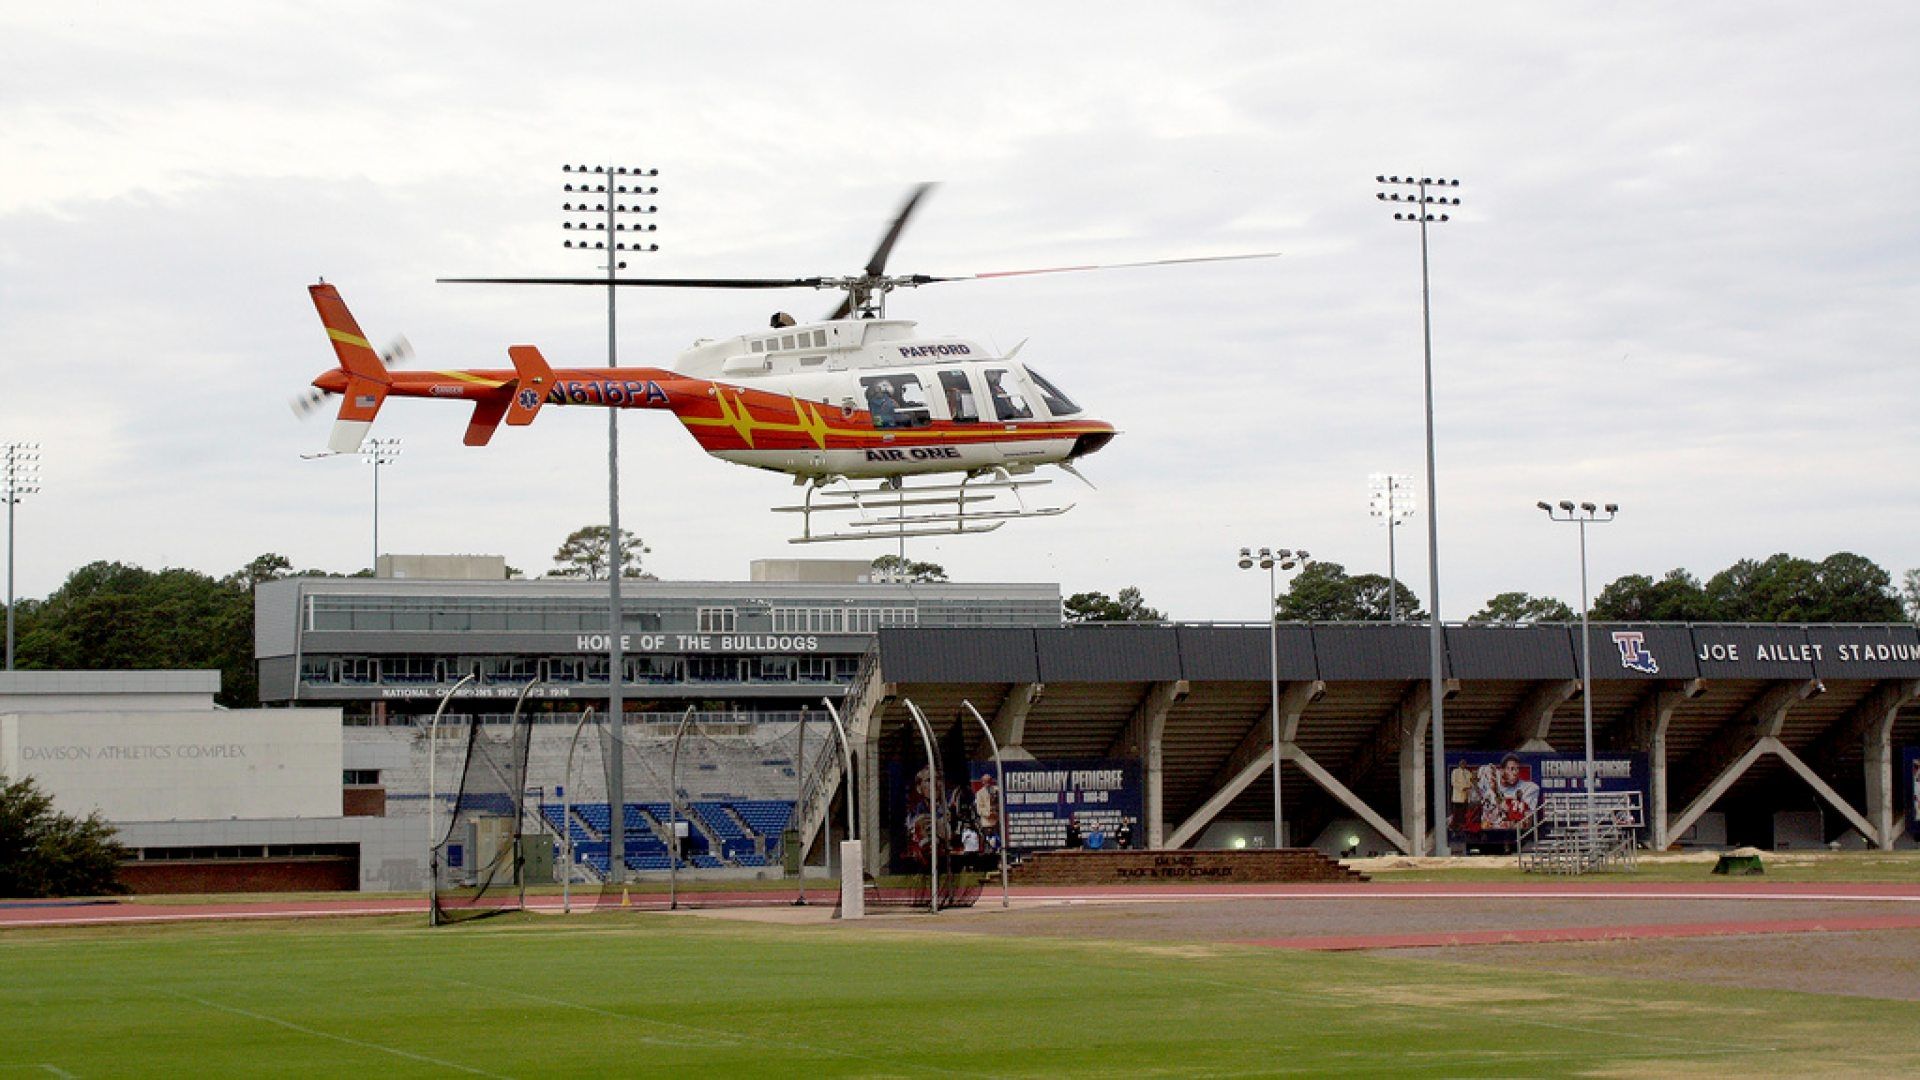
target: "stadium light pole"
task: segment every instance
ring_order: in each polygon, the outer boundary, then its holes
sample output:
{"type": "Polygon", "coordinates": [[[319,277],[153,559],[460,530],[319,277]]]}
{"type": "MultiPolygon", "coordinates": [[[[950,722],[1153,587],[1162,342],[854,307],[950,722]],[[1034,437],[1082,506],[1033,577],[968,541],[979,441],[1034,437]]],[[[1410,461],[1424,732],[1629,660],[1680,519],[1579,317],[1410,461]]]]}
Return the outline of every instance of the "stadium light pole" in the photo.
{"type": "MultiPolygon", "coordinates": [[[[626,265],[620,254],[658,251],[658,245],[624,240],[621,233],[652,233],[657,227],[650,223],[629,222],[627,218],[655,213],[657,206],[626,203],[625,198],[655,195],[659,189],[636,181],[657,176],[657,169],[585,164],[562,166],[565,194],[563,230],[581,237],[563,240],[563,248],[598,252],[606,257],[608,368],[617,368],[616,276],[626,265]]],[[[618,459],[618,407],[608,407],[609,521],[609,724],[613,737],[608,772],[610,795],[610,871],[615,882],[625,882],[624,744],[622,568],[618,459]]]]}
{"type": "Polygon", "coordinates": [[[370,568],[377,577],[380,550],[379,535],[379,483],[381,466],[393,464],[402,451],[401,438],[397,437],[378,437],[367,439],[363,445],[360,453],[364,460],[373,467],[372,538],[373,561],[370,568]]]}
{"type": "Polygon", "coordinates": [[[31,441],[10,441],[0,444],[4,451],[4,468],[0,468],[0,498],[4,498],[7,508],[7,580],[5,646],[5,670],[12,671],[15,665],[15,534],[14,530],[15,508],[22,498],[39,491],[39,471],[40,443],[31,441]]]}
{"type": "Polygon", "coordinates": [[[1618,514],[1618,503],[1606,503],[1602,509],[1591,502],[1576,503],[1561,499],[1557,508],[1543,500],[1536,504],[1552,521],[1575,524],[1578,528],[1581,577],[1581,658],[1584,743],[1585,742],[1584,782],[1589,856],[1597,844],[1594,744],[1593,735],[1591,651],[1586,533],[1588,526],[1612,522],[1618,514]]]}
{"type": "Polygon", "coordinates": [[[1395,530],[1416,512],[1415,497],[1410,490],[1411,478],[1402,474],[1374,473],[1369,478],[1371,491],[1370,514],[1386,526],[1389,543],[1389,605],[1390,623],[1397,623],[1397,568],[1395,530]]]}
{"type": "Polygon", "coordinates": [[[1432,358],[1428,253],[1428,225],[1450,221],[1449,213],[1433,213],[1433,207],[1460,206],[1458,196],[1429,194],[1429,189],[1458,189],[1459,179],[1377,175],[1376,183],[1413,190],[1405,194],[1399,191],[1376,193],[1380,201],[1411,205],[1394,213],[1394,220],[1418,223],[1421,256],[1428,520],[1429,525],[1430,657],[1430,705],[1432,744],[1432,807],[1435,854],[1443,858],[1450,855],[1446,827],[1446,802],[1444,756],[1444,637],[1440,618],[1432,358]]]}
{"type": "Polygon", "coordinates": [[[1270,714],[1272,749],[1273,826],[1274,830],[1270,847],[1276,849],[1282,846],[1284,819],[1283,815],[1279,707],[1277,625],[1278,574],[1304,568],[1310,560],[1309,553],[1303,550],[1296,552],[1285,549],[1275,550],[1263,547],[1256,553],[1248,548],[1240,549],[1238,567],[1244,570],[1258,567],[1268,572],[1267,610],[1270,634],[1270,714]]]}

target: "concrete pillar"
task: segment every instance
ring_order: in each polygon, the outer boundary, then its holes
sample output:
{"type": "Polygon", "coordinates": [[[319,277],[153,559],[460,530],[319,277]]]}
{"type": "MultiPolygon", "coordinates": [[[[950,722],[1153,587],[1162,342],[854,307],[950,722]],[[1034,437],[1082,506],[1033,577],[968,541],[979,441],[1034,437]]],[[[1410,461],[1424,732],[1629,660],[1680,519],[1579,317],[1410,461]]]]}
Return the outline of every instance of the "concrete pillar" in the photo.
{"type": "Polygon", "coordinates": [[[1905,680],[1884,685],[1859,706],[1862,712],[1858,726],[1862,754],[1868,819],[1875,833],[1868,838],[1882,850],[1892,850],[1897,834],[1899,789],[1895,780],[1891,733],[1900,709],[1920,695],[1920,680],[1905,680]]]}
{"type": "Polygon", "coordinates": [[[1108,750],[1106,757],[1135,756],[1141,761],[1144,789],[1143,812],[1147,846],[1156,849],[1163,847],[1165,836],[1163,751],[1165,720],[1173,705],[1186,696],[1190,688],[1186,680],[1155,682],[1148,689],[1120,733],[1108,750]]]}
{"type": "Polygon", "coordinates": [[[1682,703],[1698,696],[1705,691],[1705,680],[1695,679],[1656,689],[1642,704],[1635,725],[1633,748],[1646,753],[1649,765],[1649,795],[1648,818],[1652,851],[1663,851],[1672,843],[1668,830],[1670,817],[1666,737],[1672,715],[1682,703]]]}
{"type": "Polygon", "coordinates": [[[1403,725],[1399,745],[1399,775],[1402,815],[1401,831],[1413,849],[1408,853],[1416,856],[1428,854],[1431,849],[1427,818],[1426,793],[1426,718],[1430,716],[1430,710],[1422,709],[1419,725],[1403,725]]]}
{"type": "MultiPolygon", "coordinates": [[[[1423,682],[1414,685],[1398,706],[1395,719],[1398,739],[1398,769],[1401,804],[1402,832],[1411,846],[1410,855],[1426,855],[1432,850],[1430,827],[1445,827],[1445,822],[1429,823],[1427,815],[1427,771],[1426,735],[1431,716],[1431,684],[1423,682]]],[[[1448,685],[1449,696],[1457,682],[1448,685]]]]}
{"type": "Polygon", "coordinates": [[[1013,684],[989,723],[995,740],[1001,748],[1003,757],[1009,760],[1015,759],[1032,760],[1031,755],[1023,750],[1025,720],[1032,707],[1042,697],[1045,687],[1042,683],[1013,684]],[[1008,752],[1017,749],[1017,754],[1008,752]]]}

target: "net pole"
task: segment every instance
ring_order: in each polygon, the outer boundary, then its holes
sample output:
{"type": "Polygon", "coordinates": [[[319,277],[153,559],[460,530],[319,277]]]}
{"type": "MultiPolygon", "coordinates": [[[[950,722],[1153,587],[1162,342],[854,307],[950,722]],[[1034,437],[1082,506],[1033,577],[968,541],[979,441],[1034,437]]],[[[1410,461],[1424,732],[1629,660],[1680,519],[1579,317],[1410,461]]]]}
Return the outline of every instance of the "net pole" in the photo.
{"type": "Polygon", "coordinates": [[[571,878],[575,865],[575,853],[572,837],[570,797],[573,783],[572,778],[574,760],[580,734],[594,711],[591,705],[584,710],[576,725],[569,743],[562,792],[563,817],[562,822],[564,849],[566,853],[566,864],[563,874],[563,913],[571,915],[570,890],[571,878]]]}
{"type": "Polygon", "coordinates": [[[438,926],[438,853],[440,842],[437,825],[436,765],[437,761],[437,728],[451,698],[463,687],[477,678],[477,674],[469,673],[443,694],[429,726],[428,778],[429,896],[429,927],[438,926]]]}
{"type": "Polygon", "coordinates": [[[805,906],[805,848],[800,846],[799,828],[806,785],[807,773],[805,765],[805,739],[807,714],[802,711],[797,726],[797,740],[795,761],[796,795],[788,829],[794,836],[794,843],[799,849],[796,853],[796,896],[793,906],[805,906]]]}
{"type": "Polygon", "coordinates": [[[670,890],[670,910],[677,910],[678,842],[677,813],[679,790],[677,769],[683,737],[694,715],[694,706],[688,706],[677,726],[670,759],[669,782],[669,830],[672,846],[669,852],[670,890]]]}
{"type": "MultiPolygon", "coordinates": [[[[513,870],[518,889],[519,909],[524,912],[526,908],[526,871],[523,847],[524,839],[526,781],[526,761],[530,748],[530,733],[517,756],[518,775],[515,779],[513,805],[515,813],[512,837],[513,851],[513,870]]],[[[544,682],[537,676],[522,689],[516,701],[509,730],[511,737],[518,737],[524,703],[535,688],[544,682]]]]}
{"type": "Polygon", "coordinates": [[[849,738],[838,710],[830,698],[823,697],[822,701],[827,710],[840,741],[846,785],[846,818],[847,839],[854,840],[858,838],[856,833],[854,764],[849,738]]]}
{"type": "Polygon", "coordinates": [[[990,726],[969,699],[963,699],[962,705],[974,718],[985,735],[994,758],[998,791],[997,798],[1000,802],[997,808],[1000,829],[999,852],[999,867],[1003,898],[1003,909],[1010,908],[1010,895],[1008,881],[1008,865],[1006,827],[1004,767],[999,746],[990,726]]]}
{"type": "Polygon", "coordinates": [[[931,789],[927,794],[929,804],[928,847],[931,882],[930,913],[938,915],[940,903],[939,882],[939,811],[941,803],[939,772],[930,726],[919,708],[909,699],[903,699],[919,730],[927,756],[931,789]]]}

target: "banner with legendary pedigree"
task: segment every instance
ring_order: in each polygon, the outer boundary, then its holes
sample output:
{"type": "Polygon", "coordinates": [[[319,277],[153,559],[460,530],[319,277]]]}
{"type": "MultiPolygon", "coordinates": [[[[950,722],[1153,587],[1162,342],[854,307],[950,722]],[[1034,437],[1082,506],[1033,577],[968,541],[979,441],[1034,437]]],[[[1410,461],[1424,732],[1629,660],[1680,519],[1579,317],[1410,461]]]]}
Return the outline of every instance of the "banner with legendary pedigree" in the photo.
{"type": "Polygon", "coordinates": [[[1010,852],[1079,847],[1097,850],[1139,846],[1143,843],[1141,770],[1137,761],[1105,759],[1070,759],[1066,760],[1006,762],[1003,792],[992,761],[970,761],[962,773],[947,767],[936,786],[924,765],[914,770],[891,766],[892,806],[899,809],[894,825],[896,869],[905,871],[926,865],[933,843],[955,866],[986,865],[1005,842],[1010,852]]]}
{"type": "MultiPolygon", "coordinates": [[[[1446,754],[1449,841],[1464,846],[1512,847],[1516,831],[1533,815],[1556,801],[1583,801],[1586,793],[1584,755],[1521,751],[1465,751],[1446,754]]],[[[1602,807],[1614,809],[1622,822],[1644,827],[1648,771],[1644,754],[1603,753],[1594,755],[1595,795],[1602,807]]]]}
{"type": "Polygon", "coordinates": [[[1076,759],[1039,762],[1010,762],[1006,764],[1006,814],[1009,851],[1019,851],[1079,846],[1096,849],[1133,847],[1143,843],[1141,770],[1137,761],[1113,759],[1076,759]]]}

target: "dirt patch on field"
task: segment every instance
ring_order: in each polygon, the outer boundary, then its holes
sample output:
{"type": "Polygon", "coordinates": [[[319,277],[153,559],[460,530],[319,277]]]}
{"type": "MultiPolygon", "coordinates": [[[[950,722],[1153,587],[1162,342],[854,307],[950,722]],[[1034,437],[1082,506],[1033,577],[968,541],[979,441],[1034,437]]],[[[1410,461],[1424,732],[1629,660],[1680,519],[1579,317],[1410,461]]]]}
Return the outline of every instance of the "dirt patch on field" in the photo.
{"type": "Polygon", "coordinates": [[[1659,979],[1695,983],[1920,1001],[1920,930],[1895,930],[1864,933],[1772,934],[1698,938],[1500,946],[1470,946],[1404,950],[1399,954],[1465,964],[1556,973],[1659,979]]]}
{"type": "Polygon", "coordinates": [[[1026,902],[1006,911],[995,904],[888,922],[890,928],[942,934],[978,934],[1137,943],[1175,957],[1185,947],[1219,947],[1248,942],[1355,935],[1725,925],[1729,936],[1614,940],[1586,943],[1534,943],[1395,949],[1394,955],[1459,963],[1577,974],[1669,979],[1690,982],[1920,1001],[1920,930],[1798,933],[1734,933],[1740,925],[1790,920],[1839,920],[1867,915],[1920,914],[1920,902],[1592,896],[1344,897],[1238,897],[1229,899],[1026,902]]]}

